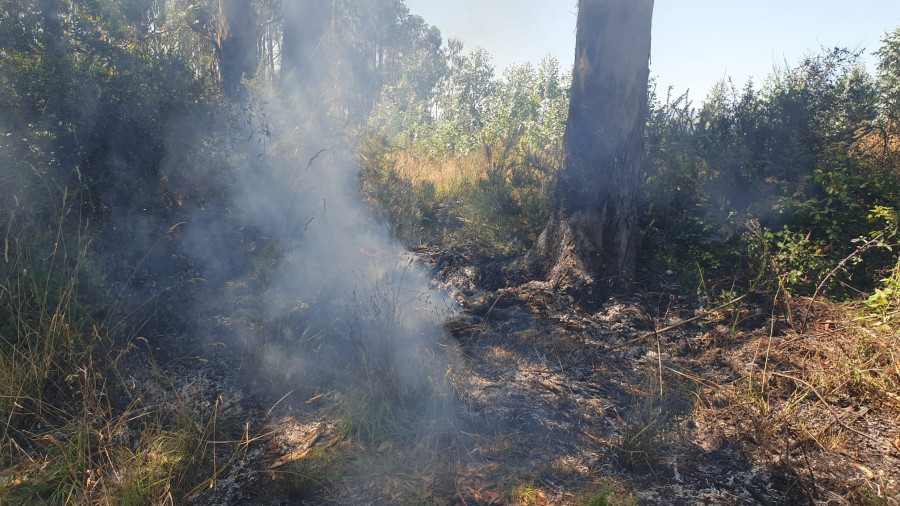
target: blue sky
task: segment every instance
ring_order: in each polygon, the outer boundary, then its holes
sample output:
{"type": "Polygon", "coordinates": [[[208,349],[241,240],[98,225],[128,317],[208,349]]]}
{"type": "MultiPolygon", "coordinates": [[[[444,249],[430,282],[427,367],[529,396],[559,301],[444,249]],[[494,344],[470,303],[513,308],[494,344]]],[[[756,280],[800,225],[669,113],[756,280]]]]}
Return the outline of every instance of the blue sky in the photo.
{"type": "MultiPolygon", "coordinates": [[[[819,48],[843,47],[864,50],[867,55],[879,47],[883,34],[900,26],[900,1],[895,0],[678,0],[656,0],[654,9],[651,74],[657,76],[662,88],[672,85],[678,93],[690,88],[692,97],[702,99],[713,84],[728,75],[739,87],[752,77],[758,86],[775,66],[794,65],[808,52],[818,52],[819,48]]],[[[498,73],[511,63],[536,62],[549,53],[555,54],[566,68],[573,60],[577,1],[572,0],[405,0],[412,13],[422,15],[428,23],[440,27],[444,39],[455,37],[464,41],[468,50],[476,46],[485,47],[493,56],[498,73]]],[[[870,71],[874,72],[874,59],[870,55],[866,59],[870,71]]]]}

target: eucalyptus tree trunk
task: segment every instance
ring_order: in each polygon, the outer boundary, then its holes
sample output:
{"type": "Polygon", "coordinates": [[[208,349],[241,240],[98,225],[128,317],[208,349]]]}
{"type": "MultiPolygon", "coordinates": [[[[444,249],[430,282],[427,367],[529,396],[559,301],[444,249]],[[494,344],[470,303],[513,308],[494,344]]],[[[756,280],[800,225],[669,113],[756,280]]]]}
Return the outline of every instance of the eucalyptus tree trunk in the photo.
{"type": "Polygon", "coordinates": [[[256,13],[250,0],[218,0],[217,53],[219,78],[226,96],[233,98],[238,96],[242,88],[241,82],[243,77],[253,77],[257,69],[258,63],[258,54],[257,45],[258,39],[256,13]]]}
{"type": "Polygon", "coordinates": [[[43,20],[43,27],[46,35],[52,39],[59,39],[61,35],[61,26],[60,19],[59,0],[41,0],[41,12],[43,20]]]}
{"type": "Polygon", "coordinates": [[[650,43],[653,0],[579,0],[576,37],[576,51],[569,112],[564,138],[564,164],[559,176],[555,199],[555,211],[531,251],[527,253],[521,264],[533,276],[559,283],[578,282],[623,289],[635,275],[638,240],[636,196],[640,179],[640,166],[643,153],[643,131],[647,114],[650,43]]]}
{"type": "Polygon", "coordinates": [[[283,0],[284,17],[281,68],[281,82],[283,86],[294,85],[308,85],[326,80],[327,67],[323,42],[332,19],[332,0],[283,0]]]}

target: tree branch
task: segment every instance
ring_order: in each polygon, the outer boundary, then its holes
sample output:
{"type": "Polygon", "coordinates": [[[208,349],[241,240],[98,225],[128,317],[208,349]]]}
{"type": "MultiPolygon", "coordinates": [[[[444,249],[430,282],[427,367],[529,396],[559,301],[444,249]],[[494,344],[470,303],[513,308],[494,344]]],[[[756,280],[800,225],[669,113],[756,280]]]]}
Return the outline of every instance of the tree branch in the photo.
{"type": "Polygon", "coordinates": [[[599,353],[602,355],[627,346],[675,329],[687,324],[701,319],[710,314],[718,311],[726,307],[736,304],[746,298],[750,294],[748,293],[737,298],[701,313],[693,317],[661,329],[652,331],[618,345],[604,349],[599,353]]]}

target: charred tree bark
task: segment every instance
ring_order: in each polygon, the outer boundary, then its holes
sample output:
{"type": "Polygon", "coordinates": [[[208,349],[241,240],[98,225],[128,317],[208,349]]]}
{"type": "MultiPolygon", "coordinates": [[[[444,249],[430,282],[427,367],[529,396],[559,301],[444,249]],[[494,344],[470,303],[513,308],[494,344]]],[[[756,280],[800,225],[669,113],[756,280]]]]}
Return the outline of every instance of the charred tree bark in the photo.
{"type": "Polygon", "coordinates": [[[241,80],[244,76],[253,77],[257,69],[258,63],[257,43],[258,39],[256,13],[250,0],[218,0],[217,53],[219,78],[226,96],[233,99],[239,95],[242,88],[241,80]]]}
{"type": "Polygon", "coordinates": [[[653,0],[579,0],[576,38],[576,53],[569,112],[564,138],[564,164],[560,173],[555,198],[555,211],[536,243],[519,264],[533,277],[549,280],[557,284],[565,281],[624,288],[635,276],[638,235],[635,201],[640,178],[640,165],[643,152],[643,133],[647,111],[651,24],[653,0]]]}
{"type": "Polygon", "coordinates": [[[313,85],[317,80],[324,81],[327,68],[324,49],[322,43],[331,23],[332,13],[332,0],[283,0],[284,20],[281,65],[281,86],[294,85],[313,85]]]}

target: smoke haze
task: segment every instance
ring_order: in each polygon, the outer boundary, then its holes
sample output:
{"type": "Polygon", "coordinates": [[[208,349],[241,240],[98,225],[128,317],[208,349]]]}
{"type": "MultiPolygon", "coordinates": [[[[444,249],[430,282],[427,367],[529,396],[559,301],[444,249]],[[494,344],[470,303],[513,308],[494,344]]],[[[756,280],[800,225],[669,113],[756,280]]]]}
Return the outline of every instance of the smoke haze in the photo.
{"type": "MultiPolygon", "coordinates": [[[[254,359],[259,370],[251,372],[272,386],[271,396],[277,399],[297,386],[336,387],[347,395],[360,390],[382,389],[385,400],[419,413],[423,420],[407,422],[413,426],[440,425],[450,419],[445,373],[454,366],[457,351],[441,326],[454,307],[452,298],[430,286],[430,275],[414,257],[391,239],[387,224],[378,221],[358,193],[356,143],[338,97],[359,93],[323,75],[299,80],[283,79],[278,88],[252,82],[236,117],[247,118],[228,150],[232,169],[217,175],[231,191],[225,204],[213,213],[201,208],[188,221],[184,239],[204,277],[212,276],[224,282],[218,298],[197,313],[199,318],[214,318],[236,346],[244,348],[254,359]],[[223,251],[238,240],[243,251],[223,251]]],[[[325,39],[317,46],[315,58],[327,58],[332,69],[345,58],[338,43],[325,39]]]]}

